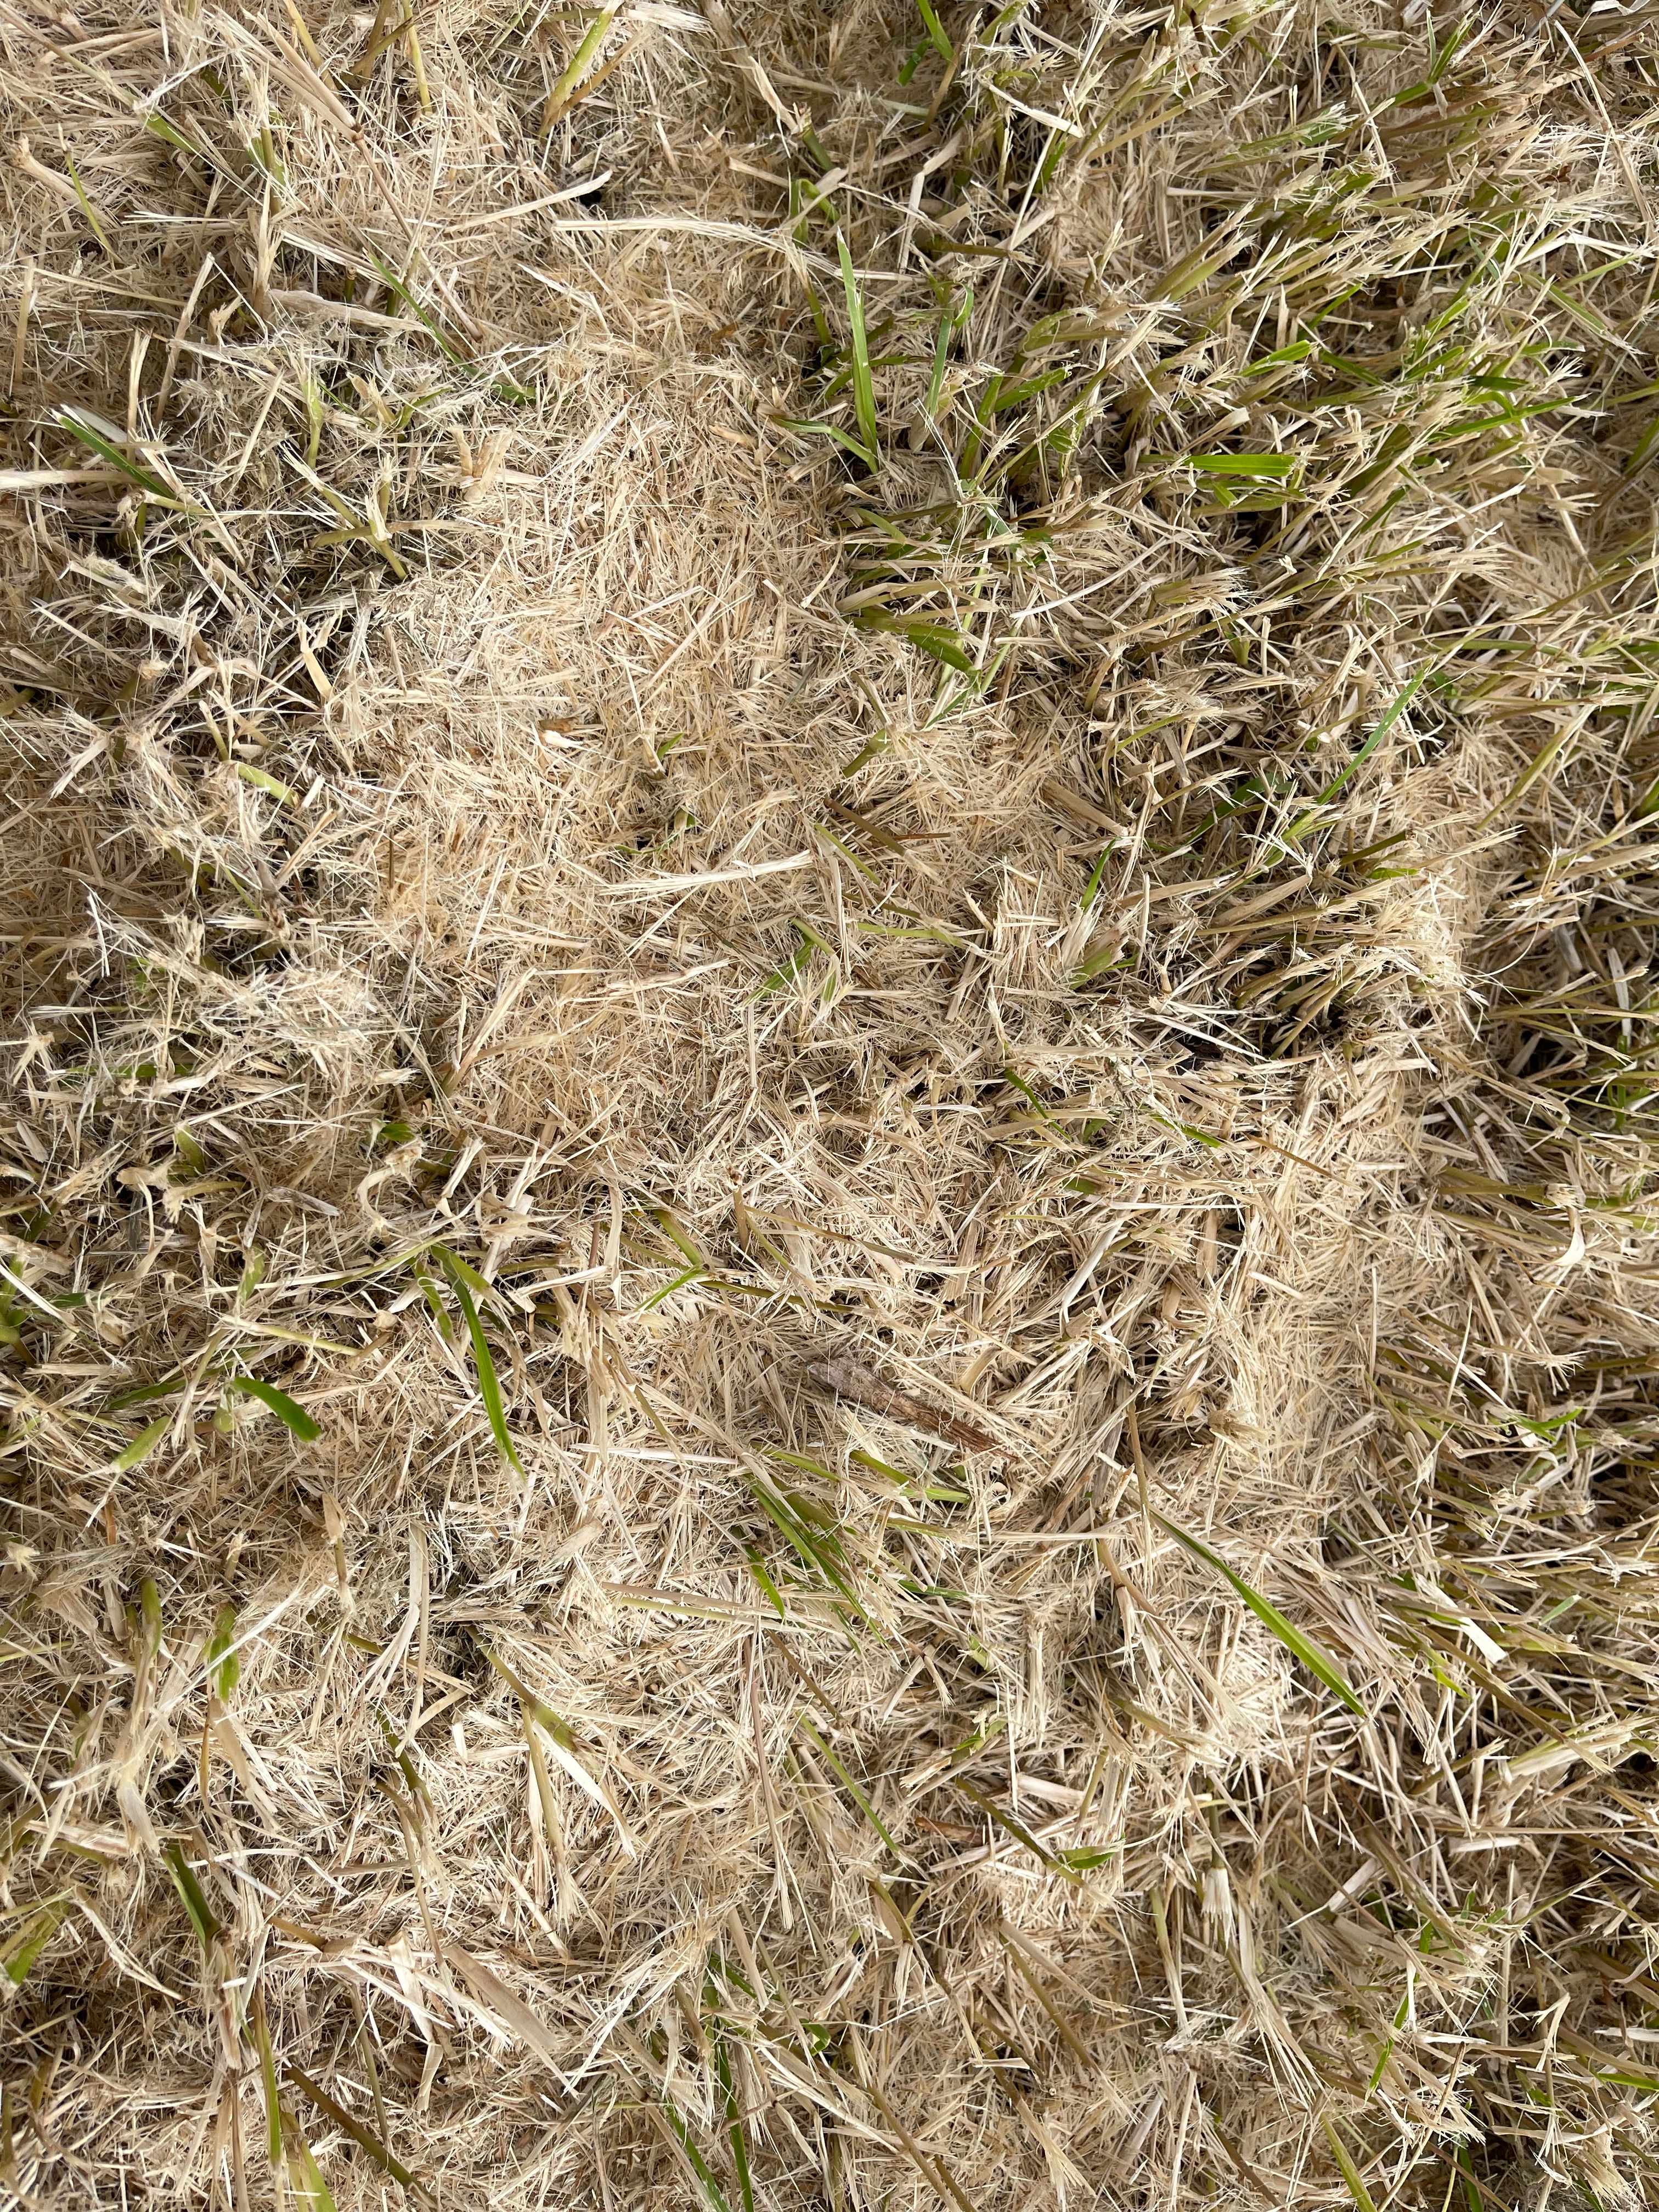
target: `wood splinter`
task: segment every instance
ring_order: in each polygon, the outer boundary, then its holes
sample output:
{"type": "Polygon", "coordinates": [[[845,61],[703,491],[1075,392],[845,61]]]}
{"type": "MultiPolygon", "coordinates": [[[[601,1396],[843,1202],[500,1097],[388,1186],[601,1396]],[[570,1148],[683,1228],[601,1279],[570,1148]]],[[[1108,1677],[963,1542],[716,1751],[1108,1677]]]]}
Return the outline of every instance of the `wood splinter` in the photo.
{"type": "Polygon", "coordinates": [[[920,1429],[969,1450],[1006,1452],[1006,1448],[983,1431],[895,1387],[875,1370],[843,1354],[807,1363],[805,1371],[809,1378],[836,1395],[849,1400],[877,1413],[920,1429]]]}

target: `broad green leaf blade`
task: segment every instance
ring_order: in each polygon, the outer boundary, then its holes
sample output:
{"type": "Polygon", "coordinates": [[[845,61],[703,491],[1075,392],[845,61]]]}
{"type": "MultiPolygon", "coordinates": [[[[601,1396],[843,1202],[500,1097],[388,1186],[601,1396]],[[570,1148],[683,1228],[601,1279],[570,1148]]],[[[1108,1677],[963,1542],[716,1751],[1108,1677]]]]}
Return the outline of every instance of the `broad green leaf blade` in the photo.
{"type": "Polygon", "coordinates": [[[1171,1536],[1222,1577],[1279,1640],[1353,1712],[1364,1718],[1365,1710],[1334,1662],[1231,1566],[1221,1556],[1159,1514],[1152,1517],[1171,1536]]]}
{"type": "Polygon", "coordinates": [[[281,1389],[258,1377],[243,1376],[231,1378],[228,1388],[239,1394],[253,1397],[277,1415],[300,1442],[313,1442],[321,1435],[321,1427],[304,1408],[281,1389]]]}

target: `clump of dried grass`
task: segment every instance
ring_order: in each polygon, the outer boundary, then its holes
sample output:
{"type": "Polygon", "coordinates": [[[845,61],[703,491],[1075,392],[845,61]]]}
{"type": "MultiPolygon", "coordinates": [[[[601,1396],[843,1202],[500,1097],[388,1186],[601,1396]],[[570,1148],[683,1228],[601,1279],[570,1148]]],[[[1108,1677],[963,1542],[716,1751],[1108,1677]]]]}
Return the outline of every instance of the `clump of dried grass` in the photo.
{"type": "Polygon", "coordinates": [[[1652,951],[1654,33],[1641,14],[1119,9],[405,10],[262,8],[7,14],[6,837],[4,1961],[9,1974],[0,2178],[27,2203],[594,2203],[1514,2205],[1645,2202],[1653,2170],[1652,951]]]}

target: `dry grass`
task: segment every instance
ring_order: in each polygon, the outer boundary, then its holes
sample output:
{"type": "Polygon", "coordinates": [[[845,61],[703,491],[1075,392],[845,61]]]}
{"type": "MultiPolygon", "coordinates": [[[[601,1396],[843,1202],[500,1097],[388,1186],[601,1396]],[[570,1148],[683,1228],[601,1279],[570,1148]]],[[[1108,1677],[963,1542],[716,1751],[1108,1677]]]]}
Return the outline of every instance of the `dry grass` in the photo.
{"type": "Polygon", "coordinates": [[[0,15],[5,239],[3,1271],[4,2188],[22,2204],[761,2208],[1622,2207],[1659,2194],[1654,1173],[1659,654],[1655,588],[1656,27],[1650,10],[1290,7],[580,8],[19,5],[0,15]]]}

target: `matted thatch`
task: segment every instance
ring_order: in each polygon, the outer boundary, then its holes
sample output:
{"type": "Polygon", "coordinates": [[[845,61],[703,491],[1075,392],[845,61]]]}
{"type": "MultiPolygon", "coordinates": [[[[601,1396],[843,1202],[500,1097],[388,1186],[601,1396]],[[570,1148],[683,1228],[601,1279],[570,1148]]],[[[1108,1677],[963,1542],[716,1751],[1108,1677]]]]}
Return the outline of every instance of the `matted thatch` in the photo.
{"type": "Polygon", "coordinates": [[[617,7],[6,4],[0,19],[4,131],[4,1060],[0,1322],[6,1416],[0,2184],[33,2207],[369,2205],[1014,2212],[1113,2207],[1608,2208],[1653,2200],[1659,2072],[1656,1745],[1654,1018],[1658,17],[1650,9],[1405,6],[617,7]]]}

